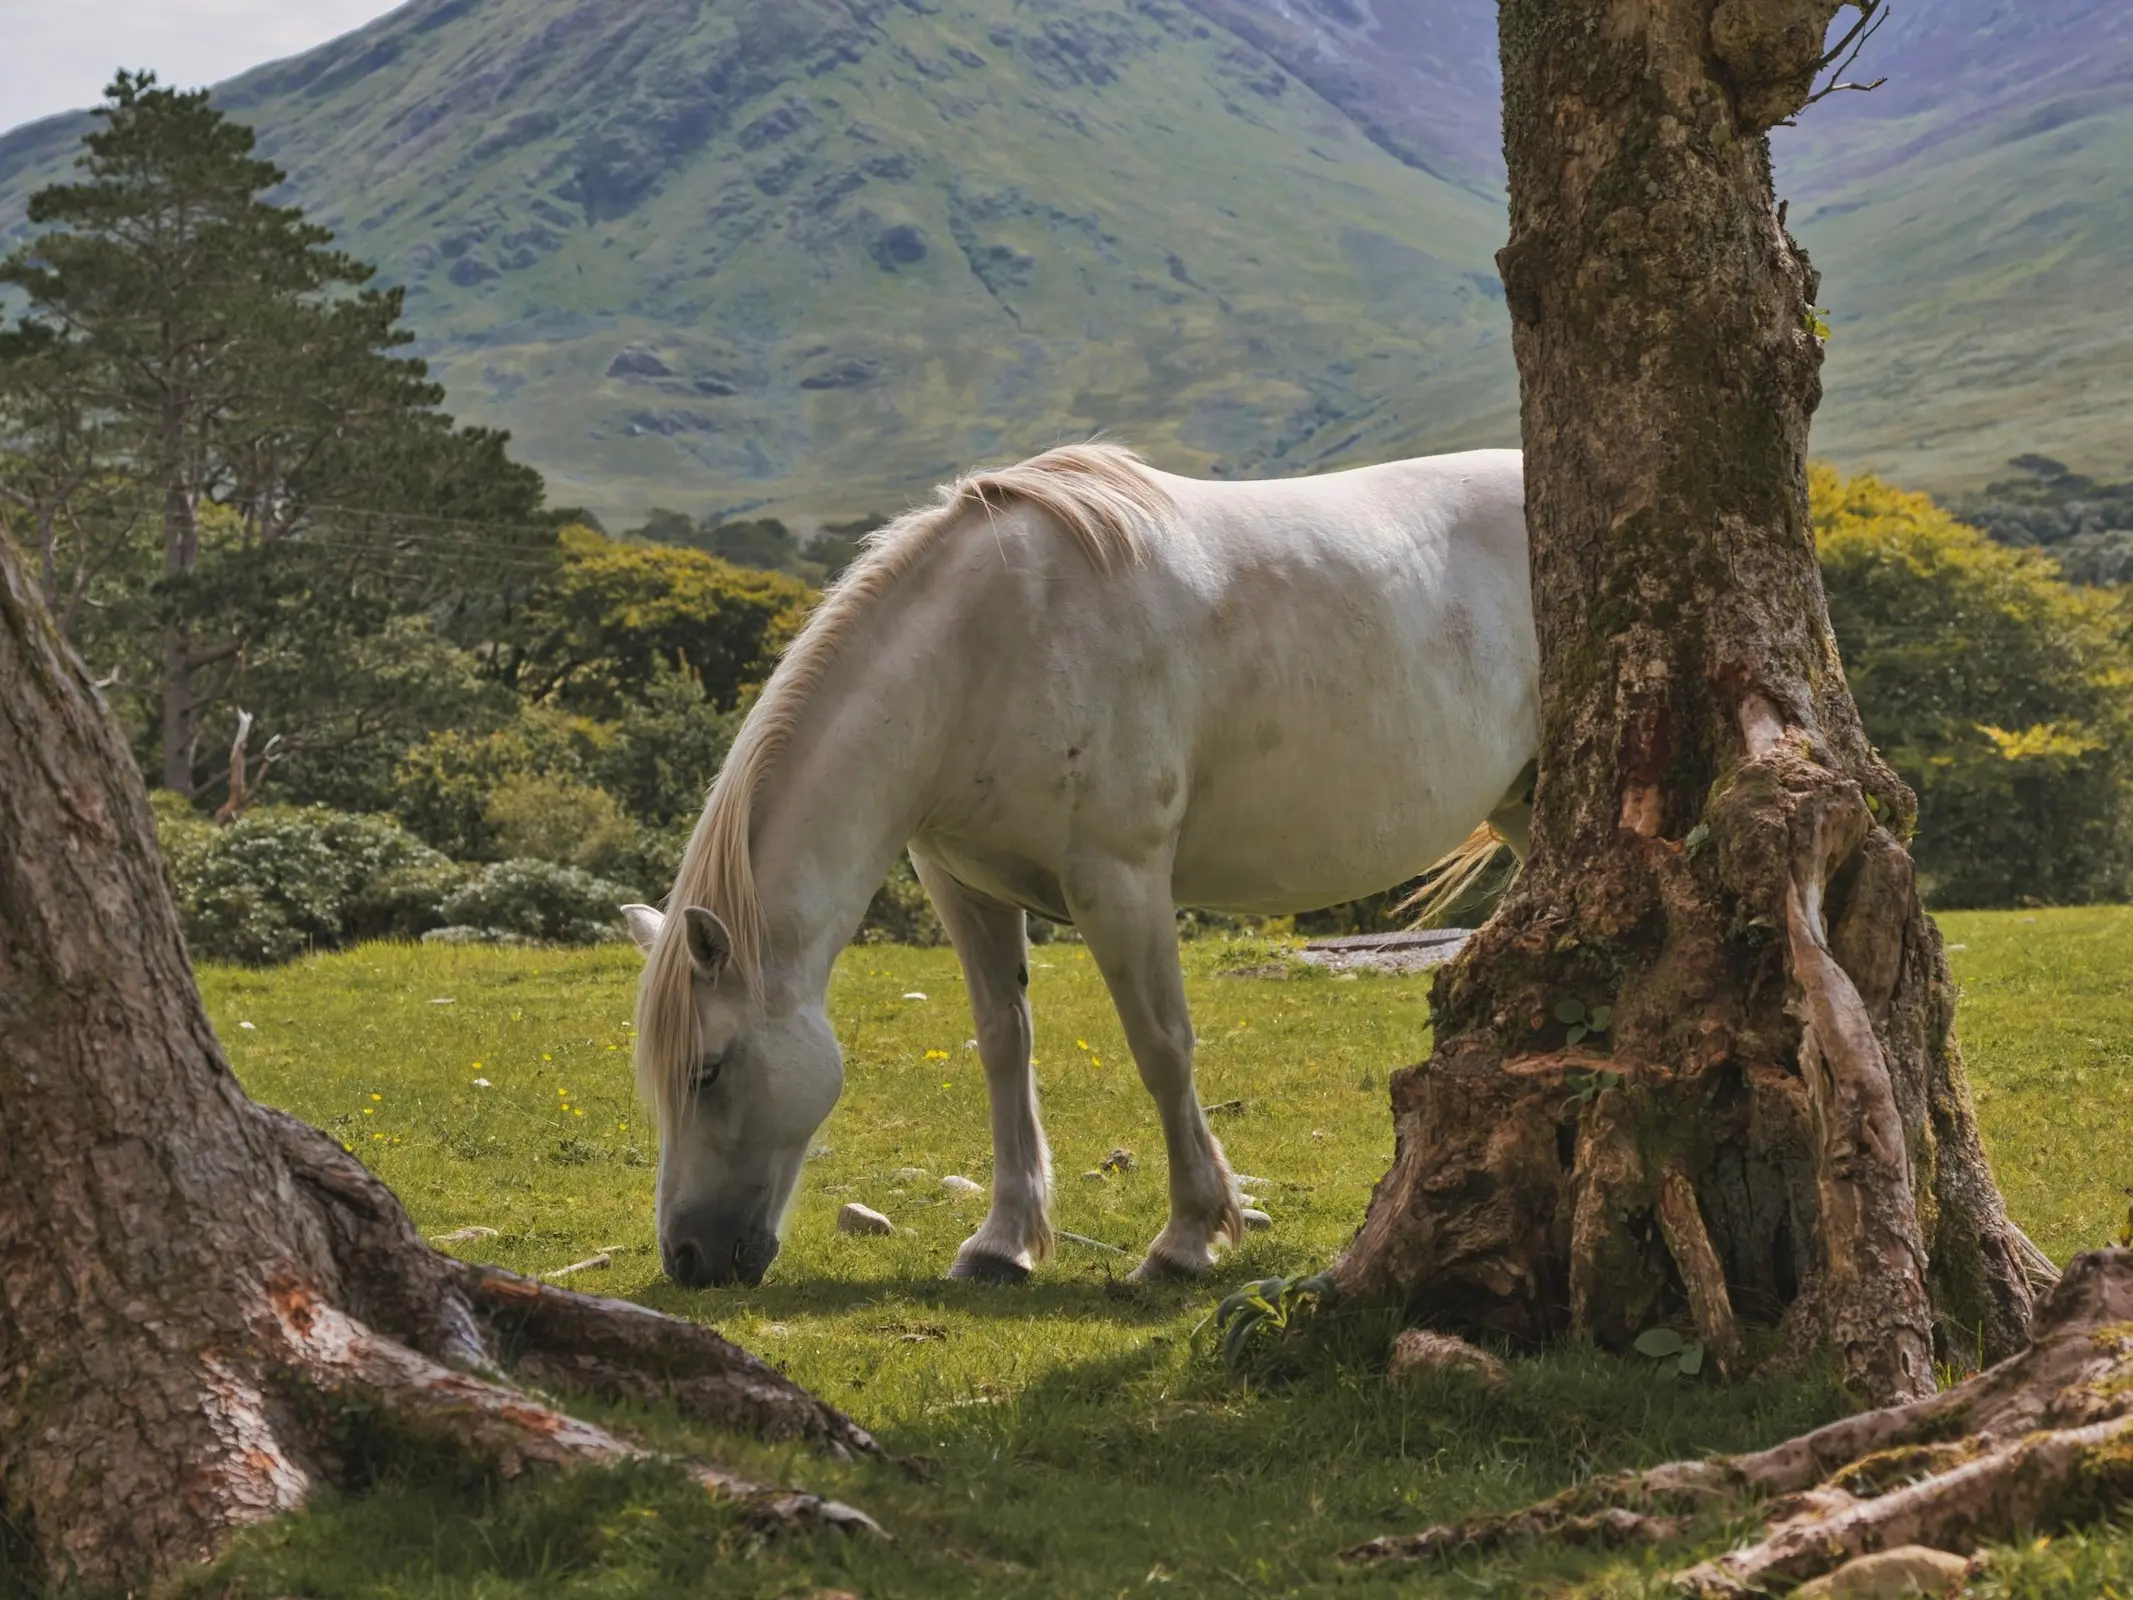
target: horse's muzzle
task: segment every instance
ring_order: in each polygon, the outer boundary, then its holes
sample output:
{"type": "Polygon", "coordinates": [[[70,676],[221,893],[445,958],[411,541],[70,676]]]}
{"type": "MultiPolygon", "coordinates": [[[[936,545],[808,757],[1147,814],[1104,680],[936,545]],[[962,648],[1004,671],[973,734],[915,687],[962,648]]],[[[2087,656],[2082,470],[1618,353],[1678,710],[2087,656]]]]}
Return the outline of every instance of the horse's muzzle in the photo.
{"type": "Polygon", "coordinates": [[[751,1287],[759,1284],[781,1248],[775,1231],[758,1222],[736,1226],[707,1215],[683,1214],[664,1230],[661,1242],[663,1266],[669,1277],[686,1288],[722,1287],[737,1281],[751,1287]]]}

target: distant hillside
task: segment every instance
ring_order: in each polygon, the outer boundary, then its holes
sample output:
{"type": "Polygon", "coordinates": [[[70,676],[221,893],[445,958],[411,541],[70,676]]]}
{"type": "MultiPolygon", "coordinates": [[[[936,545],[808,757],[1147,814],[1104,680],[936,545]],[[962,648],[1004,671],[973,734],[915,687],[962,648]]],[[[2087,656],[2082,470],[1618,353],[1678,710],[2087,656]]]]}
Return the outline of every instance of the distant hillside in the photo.
{"type": "MultiPolygon", "coordinates": [[[[1419,450],[1515,440],[1515,388],[1492,257],[1503,230],[1492,0],[418,0],[356,34],[223,85],[217,96],[291,172],[292,194],[410,290],[410,313],[463,416],[510,427],[562,497],[627,517],[653,504],[827,518],[896,507],[957,466],[1108,428],[1183,471],[1290,472],[1419,450]]],[[[1895,76],[1882,92],[1827,101],[1778,142],[1794,223],[1823,266],[1835,335],[1819,449],[1937,487],[1982,481],[2008,456],[2033,448],[2108,475],[2132,462],[2133,336],[2120,309],[2132,286],[2133,22],[2119,0],[1943,0],[1899,10],[1861,69],[1895,76]]],[[[0,233],[69,158],[83,121],[57,117],[0,139],[0,233]]]]}
{"type": "MultiPolygon", "coordinates": [[[[1940,489],[1979,484],[2018,454],[2039,450],[2109,475],[2133,464],[2133,8],[2123,0],[1897,0],[1848,77],[1889,80],[1873,93],[1837,93],[1772,140],[1793,227],[1821,268],[1833,332],[1815,447],[1835,460],[1940,489]]],[[[1502,183],[1495,143],[1495,5],[1484,0],[1210,0],[1204,9],[1269,19],[1255,31],[1367,125],[1397,130],[1386,142],[1460,177],[1502,183]],[[1418,125],[1416,107],[1440,113],[1437,126],[1418,125]]]]}
{"type": "MultiPolygon", "coordinates": [[[[462,414],[508,425],[563,498],[621,511],[653,504],[830,515],[893,507],[957,466],[1108,428],[1190,471],[1297,471],[1343,455],[1508,439],[1516,407],[1493,259],[1501,222],[1486,185],[1447,148],[1417,166],[1418,135],[1371,133],[1215,15],[1151,0],[418,0],[367,29],[224,86],[217,100],[256,127],[300,200],[409,287],[409,310],[462,414]]],[[[0,144],[0,216],[14,214],[79,130],[46,123],[0,144]]]]}
{"type": "Polygon", "coordinates": [[[1976,485],[2021,452],[2040,451],[2105,477],[2133,468],[2133,78],[2133,7],[2120,0],[1935,0],[1896,7],[1855,76],[1890,76],[1875,93],[1839,95],[1811,109],[1799,131],[1779,134],[1778,151],[1795,227],[1822,271],[1833,330],[1818,446],[1834,457],[1924,486],[1976,485]]]}

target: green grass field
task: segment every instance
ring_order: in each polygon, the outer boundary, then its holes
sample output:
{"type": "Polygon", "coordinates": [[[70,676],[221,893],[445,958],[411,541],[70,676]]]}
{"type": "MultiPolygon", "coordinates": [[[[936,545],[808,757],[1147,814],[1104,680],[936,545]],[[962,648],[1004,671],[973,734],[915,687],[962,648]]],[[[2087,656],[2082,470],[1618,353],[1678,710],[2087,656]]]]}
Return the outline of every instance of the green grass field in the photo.
{"type": "MultiPolygon", "coordinates": [[[[1688,1549],[1624,1556],[1536,1549],[1425,1570],[1342,1568],[1334,1552],[1369,1536],[1544,1494],[1595,1470],[1769,1442],[1840,1411],[1843,1398],[1821,1384],[1689,1385],[1585,1348],[1520,1363],[1507,1390],[1486,1394],[1452,1379],[1393,1390],[1368,1357],[1368,1329],[1284,1387],[1233,1382],[1190,1338],[1218,1291],[1248,1278],[1322,1266],[1350,1234],[1391,1151],[1385,1075],[1427,1049],[1427,979],[1223,976],[1268,959],[1267,947],[1206,940],[1187,947],[1205,1102],[1242,1101],[1217,1127],[1274,1218],[1204,1286],[1145,1289],[1121,1281],[1133,1257],[1069,1245],[1025,1287],[992,1291],[940,1278],[983,1203],[946,1197],[940,1175],[988,1176],[983,1090],[954,959],[948,952],[857,947],[840,967],[831,1006],[850,1061],[845,1098],[818,1140],[783,1256],[760,1289],[685,1293],[659,1276],[652,1224],[654,1137],[631,1093],[629,1054],[635,954],[375,947],[269,972],[210,969],[202,979],[210,1011],[249,1091],[336,1132],[396,1188],[426,1232],[494,1227],[471,1251],[540,1274],[607,1250],[615,1263],[567,1281],[711,1322],[858,1417],[905,1465],[837,1466],[651,1414],[586,1408],[656,1441],[837,1494],[875,1513],[894,1542],[802,1538],[758,1545],[734,1515],[659,1471],[580,1475],[504,1488],[421,1473],[255,1532],[190,1591],[219,1596],[938,1596],[1649,1594],[1688,1549]],[[855,1241],[831,1226],[843,1200],[863,1199],[897,1221],[897,1238],[855,1241]]],[[[1988,1139],[2015,1215],[2057,1257],[2108,1241],[2124,1218],[2133,1155],[2133,908],[1958,915],[1943,919],[1964,993],[1961,1027],[1988,1139]]],[[[1058,1225],[1137,1253],[1163,1216],[1161,1141],[1096,975],[1078,945],[1052,944],[1032,958],[1040,1078],[1059,1170],[1058,1225]],[[1140,1156],[1140,1170],[1099,1180],[1082,1176],[1120,1144],[1140,1156]]],[[[1978,1594],[2133,1597],[2133,1532],[2100,1532],[1997,1553],[1978,1594]]]]}

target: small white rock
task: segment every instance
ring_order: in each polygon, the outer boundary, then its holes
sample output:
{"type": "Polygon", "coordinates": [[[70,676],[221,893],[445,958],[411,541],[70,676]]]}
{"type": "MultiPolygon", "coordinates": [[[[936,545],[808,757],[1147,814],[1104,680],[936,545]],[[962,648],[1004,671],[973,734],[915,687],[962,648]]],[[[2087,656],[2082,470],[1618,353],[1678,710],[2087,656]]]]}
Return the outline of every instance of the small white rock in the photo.
{"type": "Polygon", "coordinates": [[[1271,1216],[1265,1211],[1246,1207],[1240,1212],[1247,1231],[1265,1231],[1271,1228],[1273,1224],[1271,1216]]]}
{"type": "Polygon", "coordinates": [[[472,1086],[487,1088],[493,1087],[492,1082],[484,1077],[477,1077],[470,1080],[472,1086]]]}
{"type": "Polygon", "coordinates": [[[953,1194],[962,1195],[982,1193],[982,1185],[964,1176],[951,1174],[943,1177],[940,1181],[940,1187],[953,1194]]]}
{"type": "Polygon", "coordinates": [[[890,1174],[890,1181],[896,1183],[910,1183],[923,1179],[928,1175],[925,1169],[913,1166],[898,1169],[890,1174]]]}
{"type": "Polygon", "coordinates": [[[922,991],[910,991],[903,994],[902,999],[910,1001],[926,1001],[929,997],[922,991]]]}
{"type": "Polygon", "coordinates": [[[255,1031],[255,1026],[251,1021],[243,1020],[238,1023],[239,1029],[255,1031]]]}
{"type": "Polygon", "coordinates": [[[840,1208],[837,1218],[837,1231],[854,1235],[885,1236],[895,1233],[895,1227],[886,1216],[862,1204],[849,1202],[840,1208]]]}

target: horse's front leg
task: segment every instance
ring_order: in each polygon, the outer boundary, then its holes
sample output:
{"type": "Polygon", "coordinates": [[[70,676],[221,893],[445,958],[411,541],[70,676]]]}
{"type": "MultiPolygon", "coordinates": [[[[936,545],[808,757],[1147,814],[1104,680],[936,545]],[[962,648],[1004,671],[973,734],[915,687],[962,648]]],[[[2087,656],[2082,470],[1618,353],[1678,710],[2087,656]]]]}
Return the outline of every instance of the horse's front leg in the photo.
{"type": "Polygon", "coordinates": [[[1064,881],[1070,912],[1108,986],[1144,1084],[1156,1102],[1165,1137],[1169,1174],[1170,1216],[1132,1276],[1144,1278],[1202,1274],[1210,1267],[1217,1238],[1235,1243],[1242,1235],[1242,1216],[1222,1148],[1208,1126],[1197,1095],[1193,1071],[1194,1037],[1182,977],[1168,871],[1144,872],[1123,863],[1080,864],[1064,881]]]}
{"type": "Polygon", "coordinates": [[[975,895],[914,850],[913,864],[958,954],[964,973],[990,1100],[994,1147],[991,1207],[981,1228],[962,1246],[948,1275],[990,1282],[1018,1282],[1027,1278],[1034,1264],[1050,1254],[1054,1243],[1049,1218],[1050,1156],[1041,1125],[1032,1065],[1033,1031],[1029,1004],[1025,917],[1021,911],[975,895]]]}

